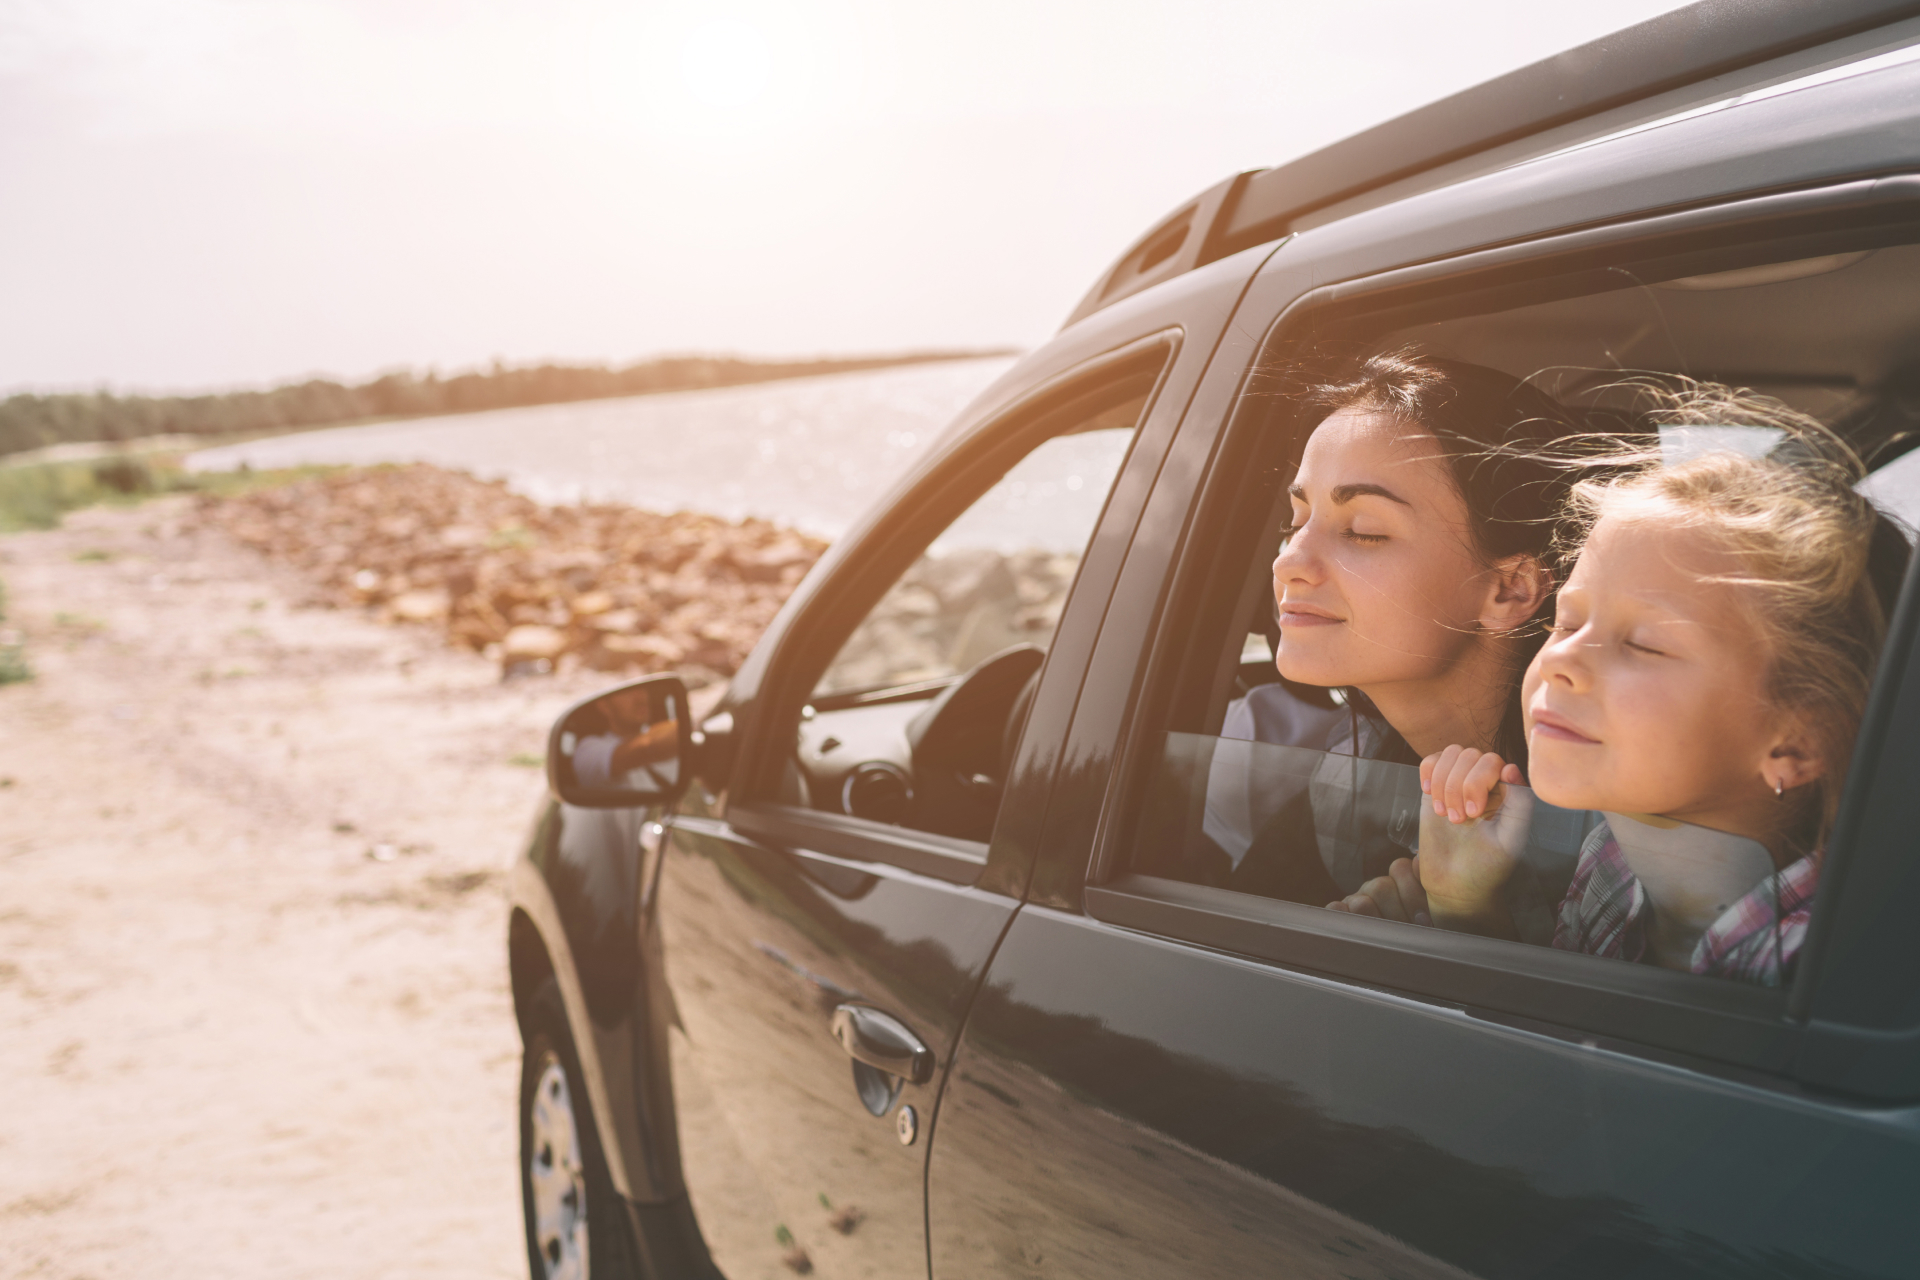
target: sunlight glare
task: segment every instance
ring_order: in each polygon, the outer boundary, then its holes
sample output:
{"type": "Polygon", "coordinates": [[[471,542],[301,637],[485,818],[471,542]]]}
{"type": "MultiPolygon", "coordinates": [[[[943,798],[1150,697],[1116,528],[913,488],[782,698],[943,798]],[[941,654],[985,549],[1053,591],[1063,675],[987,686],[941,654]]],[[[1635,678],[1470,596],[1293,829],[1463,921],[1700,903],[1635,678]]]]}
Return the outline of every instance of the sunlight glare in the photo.
{"type": "Polygon", "coordinates": [[[737,18],[725,17],[706,20],[689,31],[682,40],[679,59],[681,75],[688,94],[702,107],[731,114],[751,109],[765,96],[772,63],[771,48],[762,30],[737,18]]]}

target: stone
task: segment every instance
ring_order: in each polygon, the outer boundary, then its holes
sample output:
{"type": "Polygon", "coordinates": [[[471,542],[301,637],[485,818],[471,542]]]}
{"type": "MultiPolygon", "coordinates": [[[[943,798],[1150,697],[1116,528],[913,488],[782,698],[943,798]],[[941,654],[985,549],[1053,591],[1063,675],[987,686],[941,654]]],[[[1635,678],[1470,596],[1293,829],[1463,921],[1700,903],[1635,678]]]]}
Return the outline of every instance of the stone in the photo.
{"type": "Polygon", "coordinates": [[[435,622],[446,618],[450,605],[450,600],[446,592],[431,590],[410,590],[397,596],[390,601],[388,607],[395,620],[411,622],[435,622]]]}
{"type": "Polygon", "coordinates": [[[543,625],[524,624],[510,628],[502,642],[503,661],[507,663],[545,659],[549,661],[558,657],[568,648],[567,635],[559,629],[543,625]]]}

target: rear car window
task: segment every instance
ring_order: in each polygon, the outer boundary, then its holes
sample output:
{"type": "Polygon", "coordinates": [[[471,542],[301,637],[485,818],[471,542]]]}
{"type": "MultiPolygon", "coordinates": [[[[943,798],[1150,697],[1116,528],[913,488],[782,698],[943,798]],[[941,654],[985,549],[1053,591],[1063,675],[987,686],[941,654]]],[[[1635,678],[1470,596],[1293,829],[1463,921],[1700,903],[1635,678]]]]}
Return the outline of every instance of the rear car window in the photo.
{"type": "Polygon", "coordinates": [[[1190,646],[1139,802],[1130,869],[1139,874],[1390,921],[1770,988],[1790,983],[1806,945],[1853,743],[1920,514],[1912,351],[1920,329],[1920,248],[1897,246],[1665,281],[1382,332],[1265,371],[1257,480],[1242,500],[1263,505],[1253,545],[1222,547],[1208,634],[1190,646]]]}

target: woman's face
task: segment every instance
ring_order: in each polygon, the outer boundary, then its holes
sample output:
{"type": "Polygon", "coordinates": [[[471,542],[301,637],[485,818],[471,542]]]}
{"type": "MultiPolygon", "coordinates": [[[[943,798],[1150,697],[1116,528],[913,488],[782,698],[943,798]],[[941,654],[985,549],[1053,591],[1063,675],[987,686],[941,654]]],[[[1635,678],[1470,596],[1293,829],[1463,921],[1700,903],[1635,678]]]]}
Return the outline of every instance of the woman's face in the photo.
{"type": "Polygon", "coordinates": [[[1443,679],[1476,643],[1488,596],[1490,572],[1473,547],[1466,505],[1451,476],[1440,441],[1375,410],[1352,408],[1334,412],[1312,432],[1290,495],[1293,529],[1272,566],[1281,637],[1276,663],[1283,677],[1313,686],[1355,686],[1377,698],[1379,686],[1443,679]]]}

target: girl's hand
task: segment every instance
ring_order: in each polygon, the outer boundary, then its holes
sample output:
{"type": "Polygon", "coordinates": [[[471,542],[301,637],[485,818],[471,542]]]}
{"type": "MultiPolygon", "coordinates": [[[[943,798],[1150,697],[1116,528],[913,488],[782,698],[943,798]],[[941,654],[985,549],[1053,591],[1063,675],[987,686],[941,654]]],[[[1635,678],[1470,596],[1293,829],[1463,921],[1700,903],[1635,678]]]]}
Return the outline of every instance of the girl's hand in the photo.
{"type": "Polygon", "coordinates": [[[1506,763],[1496,754],[1456,745],[1423,759],[1419,771],[1422,792],[1431,796],[1434,813],[1456,824],[1490,813],[1501,801],[1502,784],[1524,785],[1525,779],[1517,765],[1506,763]]]}
{"type": "Polygon", "coordinates": [[[1425,892],[1421,882],[1417,859],[1401,858],[1390,864],[1387,875],[1373,878],[1362,885],[1358,891],[1341,900],[1327,904],[1329,909],[1423,925],[1432,924],[1425,892]]]}
{"type": "Polygon", "coordinates": [[[1517,936],[1507,901],[1507,887],[1526,842],[1533,800],[1519,769],[1492,754],[1454,745],[1421,762],[1421,789],[1431,797],[1431,805],[1423,809],[1419,842],[1419,875],[1433,922],[1447,928],[1501,937],[1517,936]]]}

